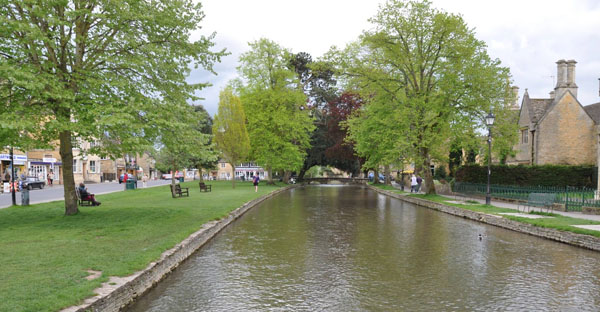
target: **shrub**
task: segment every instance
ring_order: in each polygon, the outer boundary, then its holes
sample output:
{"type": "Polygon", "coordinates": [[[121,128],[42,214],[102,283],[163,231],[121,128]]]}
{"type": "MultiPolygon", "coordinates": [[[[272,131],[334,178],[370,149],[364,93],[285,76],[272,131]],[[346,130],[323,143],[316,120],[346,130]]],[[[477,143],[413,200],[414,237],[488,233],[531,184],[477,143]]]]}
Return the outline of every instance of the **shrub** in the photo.
{"type": "MultiPolygon", "coordinates": [[[[492,165],[491,170],[491,183],[499,185],[541,186],[555,186],[559,187],[566,186],[595,188],[597,185],[597,168],[590,166],[545,165],[537,166],[531,166],[519,165],[515,166],[503,165],[492,165]]],[[[487,183],[487,166],[471,165],[465,165],[458,169],[455,176],[456,182],[478,183],[483,184],[487,183]]]]}

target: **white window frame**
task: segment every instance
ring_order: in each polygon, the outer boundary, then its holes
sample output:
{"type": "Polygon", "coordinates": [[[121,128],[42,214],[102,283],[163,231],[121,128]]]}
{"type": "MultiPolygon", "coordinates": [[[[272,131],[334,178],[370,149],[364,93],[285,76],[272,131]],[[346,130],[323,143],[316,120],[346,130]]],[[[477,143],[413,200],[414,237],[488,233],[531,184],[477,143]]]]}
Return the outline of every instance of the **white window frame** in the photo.
{"type": "Polygon", "coordinates": [[[91,173],[96,173],[98,172],[98,168],[97,164],[95,160],[90,160],[89,163],[89,168],[91,173]]]}

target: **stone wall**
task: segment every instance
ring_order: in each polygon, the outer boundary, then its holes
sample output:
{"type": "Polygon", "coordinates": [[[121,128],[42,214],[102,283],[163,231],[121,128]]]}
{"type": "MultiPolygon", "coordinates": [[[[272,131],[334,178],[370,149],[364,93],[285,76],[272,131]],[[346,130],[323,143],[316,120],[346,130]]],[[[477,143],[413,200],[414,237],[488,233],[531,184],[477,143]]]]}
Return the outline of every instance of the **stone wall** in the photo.
{"type": "Polygon", "coordinates": [[[595,125],[593,121],[576,100],[571,93],[567,92],[539,123],[536,133],[537,137],[537,155],[536,160],[537,165],[550,164],[581,165],[592,165],[596,163],[596,154],[597,150],[595,132],[594,134],[595,125]]]}
{"type": "Polygon", "coordinates": [[[481,222],[524,233],[565,243],[576,246],[598,251],[600,251],[600,238],[588,235],[579,234],[547,228],[543,228],[520,222],[507,219],[499,216],[477,212],[450,206],[417,198],[399,194],[388,191],[382,190],[372,186],[367,186],[373,190],[386,195],[424,207],[472,220],[481,222]]]}
{"type": "Polygon", "coordinates": [[[274,191],[269,194],[246,203],[242,206],[233,211],[225,218],[219,221],[213,221],[203,225],[201,229],[191,235],[173,248],[165,252],[161,255],[160,259],[155,262],[150,263],[147,268],[130,276],[121,278],[111,277],[109,281],[103,284],[103,287],[94,291],[98,295],[92,298],[86,299],[82,305],[72,307],[62,310],[62,312],[107,311],[119,311],[127,305],[133,302],[134,299],[142,295],[167,275],[194,252],[201,247],[224,228],[236,219],[252,208],[266,199],[296,186],[289,186],[274,191]]]}

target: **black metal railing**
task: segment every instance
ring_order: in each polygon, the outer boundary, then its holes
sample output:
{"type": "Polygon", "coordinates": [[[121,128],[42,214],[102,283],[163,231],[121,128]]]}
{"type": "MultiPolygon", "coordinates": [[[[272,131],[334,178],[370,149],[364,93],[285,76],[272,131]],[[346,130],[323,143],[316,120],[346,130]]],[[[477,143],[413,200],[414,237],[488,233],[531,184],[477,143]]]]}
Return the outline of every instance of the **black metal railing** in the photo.
{"type": "MultiPolygon", "coordinates": [[[[534,193],[552,193],[556,194],[555,203],[560,204],[564,204],[567,211],[581,211],[581,207],[585,206],[590,207],[600,207],[600,200],[598,198],[596,189],[583,187],[570,187],[528,186],[500,185],[490,185],[490,190],[491,196],[497,198],[524,201],[528,200],[529,194],[534,193]]],[[[476,184],[472,183],[456,182],[453,186],[453,192],[463,194],[481,196],[485,196],[487,189],[487,184],[476,184]]]]}

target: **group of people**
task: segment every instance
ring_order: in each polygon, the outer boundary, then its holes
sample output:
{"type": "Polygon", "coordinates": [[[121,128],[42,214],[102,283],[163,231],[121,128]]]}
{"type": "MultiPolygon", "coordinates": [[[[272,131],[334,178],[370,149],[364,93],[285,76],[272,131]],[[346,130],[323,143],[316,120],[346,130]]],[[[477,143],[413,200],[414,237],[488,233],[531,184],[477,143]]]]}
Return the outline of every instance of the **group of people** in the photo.
{"type": "Polygon", "coordinates": [[[418,193],[420,190],[421,185],[423,180],[422,179],[421,177],[414,174],[411,177],[411,193],[418,193]]]}

